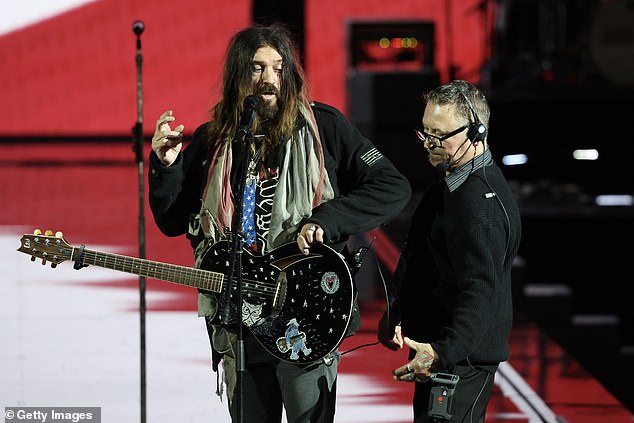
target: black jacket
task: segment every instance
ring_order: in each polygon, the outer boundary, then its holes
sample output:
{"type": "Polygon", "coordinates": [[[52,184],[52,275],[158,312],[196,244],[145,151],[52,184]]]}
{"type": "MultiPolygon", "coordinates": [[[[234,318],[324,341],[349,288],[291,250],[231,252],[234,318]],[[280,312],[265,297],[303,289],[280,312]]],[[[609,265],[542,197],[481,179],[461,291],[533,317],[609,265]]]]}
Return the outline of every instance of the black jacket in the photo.
{"type": "Polygon", "coordinates": [[[512,325],[511,267],[519,246],[521,234],[521,221],[515,197],[496,164],[492,163],[473,172],[454,192],[450,192],[443,179],[432,183],[424,194],[414,215],[394,280],[398,290],[395,306],[397,313],[401,315],[403,334],[418,342],[431,343],[448,370],[455,364],[470,364],[492,369],[509,356],[508,336],[512,325]]]}

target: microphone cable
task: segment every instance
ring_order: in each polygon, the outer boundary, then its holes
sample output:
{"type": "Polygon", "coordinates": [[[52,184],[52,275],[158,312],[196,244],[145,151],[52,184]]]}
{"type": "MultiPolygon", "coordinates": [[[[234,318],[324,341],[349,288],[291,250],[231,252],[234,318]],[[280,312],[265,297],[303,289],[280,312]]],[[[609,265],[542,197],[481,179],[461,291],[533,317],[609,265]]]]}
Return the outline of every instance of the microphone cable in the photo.
{"type": "MultiPolygon", "coordinates": [[[[385,302],[387,306],[387,318],[389,323],[390,315],[390,304],[388,291],[386,282],[378,259],[371,247],[376,237],[373,237],[368,246],[360,246],[352,255],[354,262],[357,267],[357,273],[360,268],[363,260],[368,252],[372,252],[382,286],[384,295],[385,302]]],[[[339,357],[359,349],[376,345],[380,343],[378,340],[370,343],[361,344],[340,353],[339,357]]]]}

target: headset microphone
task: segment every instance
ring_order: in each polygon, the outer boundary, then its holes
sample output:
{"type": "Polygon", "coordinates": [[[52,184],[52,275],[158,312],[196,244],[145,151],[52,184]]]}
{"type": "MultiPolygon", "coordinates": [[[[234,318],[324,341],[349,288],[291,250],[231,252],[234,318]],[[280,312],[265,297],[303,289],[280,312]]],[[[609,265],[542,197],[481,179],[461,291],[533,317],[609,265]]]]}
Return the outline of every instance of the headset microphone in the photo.
{"type": "Polygon", "coordinates": [[[440,173],[443,174],[450,168],[450,163],[448,162],[441,162],[435,166],[436,170],[440,173]]]}
{"type": "MultiPolygon", "coordinates": [[[[449,156],[446,162],[439,163],[435,167],[437,171],[443,174],[449,170],[464,157],[467,152],[468,152],[469,148],[467,148],[460,156],[458,159],[453,160],[453,154],[449,156]]],[[[457,149],[458,150],[463,147],[466,142],[469,141],[469,138],[466,138],[457,149]]]]}

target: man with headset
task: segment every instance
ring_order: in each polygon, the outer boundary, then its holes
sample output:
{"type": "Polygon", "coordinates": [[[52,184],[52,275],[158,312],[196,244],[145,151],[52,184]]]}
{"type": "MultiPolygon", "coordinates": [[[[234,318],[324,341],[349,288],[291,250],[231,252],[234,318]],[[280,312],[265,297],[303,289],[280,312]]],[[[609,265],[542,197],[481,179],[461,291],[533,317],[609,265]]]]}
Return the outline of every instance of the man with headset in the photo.
{"type": "Polygon", "coordinates": [[[383,345],[393,350],[406,346],[410,348],[409,362],[393,371],[394,380],[416,383],[413,400],[414,422],[483,422],[498,365],[509,357],[508,337],[512,324],[511,267],[518,250],[521,236],[521,221],[517,202],[500,169],[493,159],[486,139],[490,110],[484,95],[473,85],[458,79],[424,95],[425,107],[421,125],[415,131],[427,151],[429,163],[438,170],[438,175],[425,190],[411,221],[409,230],[393,280],[393,297],[379,324],[378,338],[383,345]]]}

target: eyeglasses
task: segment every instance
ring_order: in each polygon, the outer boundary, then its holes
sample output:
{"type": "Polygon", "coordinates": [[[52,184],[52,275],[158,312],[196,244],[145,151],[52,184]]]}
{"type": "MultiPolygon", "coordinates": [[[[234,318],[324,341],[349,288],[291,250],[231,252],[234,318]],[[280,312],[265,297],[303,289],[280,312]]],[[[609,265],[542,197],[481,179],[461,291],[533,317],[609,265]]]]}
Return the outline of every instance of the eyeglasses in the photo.
{"type": "Polygon", "coordinates": [[[414,130],[414,131],[419,139],[424,142],[427,141],[435,147],[442,147],[442,142],[449,138],[458,134],[468,128],[468,125],[463,126],[442,136],[437,136],[429,134],[425,132],[422,125],[418,125],[414,130]]]}

